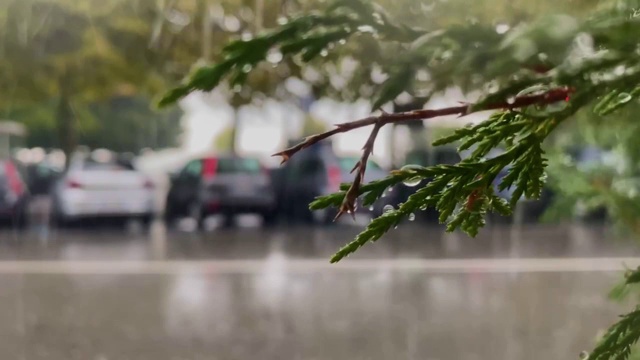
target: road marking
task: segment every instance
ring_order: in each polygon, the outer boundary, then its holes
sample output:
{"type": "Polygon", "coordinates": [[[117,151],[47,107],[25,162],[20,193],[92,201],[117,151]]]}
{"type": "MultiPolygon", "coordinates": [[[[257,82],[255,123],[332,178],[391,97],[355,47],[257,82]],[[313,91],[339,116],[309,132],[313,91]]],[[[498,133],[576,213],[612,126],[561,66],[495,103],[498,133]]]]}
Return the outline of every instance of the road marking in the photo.
{"type": "Polygon", "coordinates": [[[350,272],[379,270],[402,271],[413,271],[425,273],[469,273],[473,272],[490,273],[528,273],[551,272],[624,272],[624,266],[635,268],[640,264],[640,258],[534,258],[512,259],[346,259],[338,264],[329,264],[326,259],[297,259],[275,258],[274,259],[244,260],[165,261],[0,261],[0,274],[143,274],[219,273],[224,274],[257,274],[276,271],[303,273],[309,273],[325,271],[340,272],[350,272]]]}

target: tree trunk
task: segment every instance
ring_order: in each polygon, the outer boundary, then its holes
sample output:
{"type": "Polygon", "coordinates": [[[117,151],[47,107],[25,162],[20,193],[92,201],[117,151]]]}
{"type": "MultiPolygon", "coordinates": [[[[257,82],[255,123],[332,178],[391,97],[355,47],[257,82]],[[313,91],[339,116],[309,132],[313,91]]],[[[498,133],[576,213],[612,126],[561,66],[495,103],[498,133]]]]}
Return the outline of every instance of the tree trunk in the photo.
{"type": "Polygon", "coordinates": [[[239,119],[238,115],[239,113],[238,109],[234,109],[233,112],[233,120],[231,126],[230,146],[229,148],[230,154],[234,155],[237,154],[237,139],[238,133],[239,119]]]}
{"type": "Polygon", "coordinates": [[[211,18],[210,9],[210,4],[209,0],[205,0],[200,3],[200,10],[202,13],[203,18],[202,29],[202,34],[203,38],[202,43],[202,55],[203,59],[207,62],[211,61],[212,32],[213,28],[213,23],[211,18]]]}
{"type": "Polygon", "coordinates": [[[69,96],[63,92],[60,97],[58,103],[56,117],[56,128],[57,126],[59,144],[61,149],[66,155],[66,162],[68,165],[70,156],[77,146],[77,141],[75,121],[73,110],[72,110],[69,96]]]}
{"type": "MultiPolygon", "coordinates": [[[[405,140],[410,142],[410,149],[416,149],[423,148],[426,144],[425,140],[426,138],[426,129],[423,122],[414,121],[404,124],[399,124],[393,123],[391,134],[391,153],[392,165],[394,168],[398,168],[404,165],[400,159],[408,154],[398,154],[398,147],[395,140],[396,129],[400,126],[405,126],[409,128],[410,134],[410,139],[405,140]]],[[[416,99],[416,100],[407,104],[393,104],[393,113],[404,112],[423,109],[424,105],[424,99],[416,99]]]]}

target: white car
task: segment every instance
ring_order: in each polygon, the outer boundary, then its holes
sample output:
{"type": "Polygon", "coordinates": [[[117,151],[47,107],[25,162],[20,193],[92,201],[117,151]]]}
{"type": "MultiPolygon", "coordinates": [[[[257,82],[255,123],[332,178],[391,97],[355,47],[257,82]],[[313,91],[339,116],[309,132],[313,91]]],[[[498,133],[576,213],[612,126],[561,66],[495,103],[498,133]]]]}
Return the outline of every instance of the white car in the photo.
{"type": "Polygon", "coordinates": [[[64,176],[56,184],[52,192],[54,220],[60,223],[87,218],[114,217],[139,219],[146,223],[152,220],[155,207],[155,194],[153,182],[130,164],[112,159],[99,161],[88,156],[73,159],[64,176]]]}

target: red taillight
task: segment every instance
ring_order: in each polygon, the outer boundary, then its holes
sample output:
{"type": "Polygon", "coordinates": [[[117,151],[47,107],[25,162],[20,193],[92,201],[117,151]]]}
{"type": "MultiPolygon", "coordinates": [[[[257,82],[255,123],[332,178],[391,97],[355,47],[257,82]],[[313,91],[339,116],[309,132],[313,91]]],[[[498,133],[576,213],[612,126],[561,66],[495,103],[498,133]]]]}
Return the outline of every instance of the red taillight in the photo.
{"type": "Polygon", "coordinates": [[[7,176],[9,186],[12,192],[16,194],[22,194],[24,190],[22,182],[20,178],[17,170],[15,166],[12,162],[5,162],[5,169],[7,176]]]}
{"type": "Polygon", "coordinates": [[[154,188],[154,184],[151,180],[147,179],[146,179],[143,184],[143,187],[146,189],[152,189],[154,188]]]}
{"type": "Polygon", "coordinates": [[[332,191],[338,191],[340,186],[341,180],[341,172],[339,167],[337,166],[330,166],[328,169],[328,176],[329,186],[332,191]]]}
{"type": "Polygon", "coordinates": [[[215,177],[217,170],[217,159],[215,158],[207,158],[203,160],[202,175],[204,179],[210,179],[215,177]]]}
{"type": "Polygon", "coordinates": [[[79,182],[73,179],[69,179],[66,184],[68,188],[77,189],[82,188],[82,184],[79,182]]]}

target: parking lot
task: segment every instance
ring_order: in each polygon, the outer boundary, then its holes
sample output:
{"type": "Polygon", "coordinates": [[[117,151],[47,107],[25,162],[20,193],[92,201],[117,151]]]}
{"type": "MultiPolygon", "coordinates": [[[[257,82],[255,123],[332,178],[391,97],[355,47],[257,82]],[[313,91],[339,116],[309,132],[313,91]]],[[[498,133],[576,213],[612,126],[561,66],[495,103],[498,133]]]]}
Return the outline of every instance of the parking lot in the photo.
{"type": "Polygon", "coordinates": [[[640,265],[639,250],[631,243],[611,240],[604,228],[575,225],[488,228],[476,239],[417,224],[404,225],[340,264],[330,265],[327,258],[359,230],[358,226],[260,228],[258,220],[247,217],[238,219],[239,227],[195,232],[186,225],[168,230],[162,222],[155,220],[147,230],[135,222],[128,225],[104,223],[59,230],[35,223],[23,231],[6,228],[0,231],[0,296],[4,305],[0,310],[0,357],[10,359],[298,359],[390,359],[576,358],[580,351],[592,347],[598,329],[606,327],[626,306],[610,302],[605,295],[619,278],[624,265],[640,265]]]}

